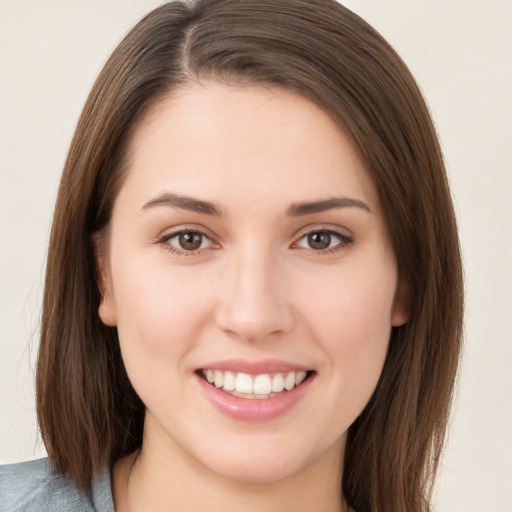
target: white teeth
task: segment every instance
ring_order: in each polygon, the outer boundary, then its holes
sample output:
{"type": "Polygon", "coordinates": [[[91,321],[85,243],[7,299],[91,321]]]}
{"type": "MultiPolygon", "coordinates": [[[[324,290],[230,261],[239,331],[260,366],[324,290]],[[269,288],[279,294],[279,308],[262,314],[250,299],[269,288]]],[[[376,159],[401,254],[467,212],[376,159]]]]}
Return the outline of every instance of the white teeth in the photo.
{"type": "Polygon", "coordinates": [[[224,375],[224,382],[223,387],[226,391],[230,391],[235,390],[236,386],[236,378],[234,373],[230,372],[226,372],[224,375]]]}
{"type": "Polygon", "coordinates": [[[295,385],[298,385],[304,381],[306,377],[307,373],[305,372],[297,372],[296,374],[295,381],[295,385]]]}
{"type": "Polygon", "coordinates": [[[247,398],[268,398],[276,393],[280,393],[284,390],[290,391],[295,387],[301,384],[307,377],[307,372],[302,371],[283,373],[277,373],[272,376],[269,374],[262,374],[254,376],[243,373],[236,373],[227,371],[207,369],[202,372],[209,383],[214,385],[218,388],[223,388],[224,391],[230,392],[236,396],[243,396],[247,398]]]}
{"type": "Polygon", "coordinates": [[[283,391],[284,387],[284,378],[282,374],[275,374],[272,380],[272,392],[278,393],[279,392],[283,391]]]}
{"type": "Polygon", "coordinates": [[[242,373],[238,373],[236,377],[235,384],[235,388],[236,392],[249,394],[253,393],[253,381],[250,375],[242,373]]]}
{"type": "Polygon", "coordinates": [[[295,384],[296,376],[294,372],[290,372],[286,377],[284,380],[284,385],[285,389],[289,391],[295,387],[295,384]]]}
{"type": "Polygon", "coordinates": [[[272,391],[272,383],[269,374],[265,374],[261,375],[255,376],[253,388],[253,393],[259,395],[270,394],[272,391]]]}
{"type": "Polygon", "coordinates": [[[217,388],[219,388],[223,386],[224,381],[224,377],[223,372],[219,370],[215,370],[214,373],[214,383],[217,388]]]}

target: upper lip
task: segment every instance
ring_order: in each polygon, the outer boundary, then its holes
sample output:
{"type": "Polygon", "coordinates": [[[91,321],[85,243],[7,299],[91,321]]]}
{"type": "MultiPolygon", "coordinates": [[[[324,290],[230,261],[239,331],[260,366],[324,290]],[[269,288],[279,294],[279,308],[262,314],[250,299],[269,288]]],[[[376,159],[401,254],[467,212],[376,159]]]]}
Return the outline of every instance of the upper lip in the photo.
{"type": "Polygon", "coordinates": [[[286,361],[274,359],[268,359],[255,361],[251,361],[242,359],[229,359],[227,360],[223,360],[211,362],[199,368],[202,370],[213,370],[230,371],[234,373],[245,373],[251,375],[255,375],[269,373],[282,373],[294,371],[310,371],[312,368],[286,361]]]}

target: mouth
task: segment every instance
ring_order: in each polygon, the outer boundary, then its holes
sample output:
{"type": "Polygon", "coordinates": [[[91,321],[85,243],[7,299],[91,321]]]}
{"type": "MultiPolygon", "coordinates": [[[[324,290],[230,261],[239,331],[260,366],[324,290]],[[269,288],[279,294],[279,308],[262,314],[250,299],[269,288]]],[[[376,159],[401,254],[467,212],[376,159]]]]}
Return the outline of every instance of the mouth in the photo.
{"type": "Polygon", "coordinates": [[[262,400],[277,397],[287,393],[303,385],[307,380],[312,378],[315,373],[314,371],[295,371],[264,373],[253,375],[246,373],[240,373],[218,369],[201,369],[196,372],[198,376],[212,386],[222,391],[235,397],[253,400],[262,400]]]}

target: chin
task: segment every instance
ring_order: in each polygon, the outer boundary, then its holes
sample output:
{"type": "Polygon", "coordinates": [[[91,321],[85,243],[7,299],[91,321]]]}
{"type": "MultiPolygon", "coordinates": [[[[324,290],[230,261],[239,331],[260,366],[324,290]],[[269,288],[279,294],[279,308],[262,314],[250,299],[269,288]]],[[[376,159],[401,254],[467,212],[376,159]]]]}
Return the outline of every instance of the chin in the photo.
{"type": "Polygon", "coordinates": [[[219,444],[219,450],[205,450],[198,454],[199,461],[212,472],[222,477],[241,484],[271,484],[297,476],[302,473],[315,472],[316,464],[327,459],[331,460],[333,464],[327,464],[333,469],[341,460],[345,438],[344,436],[328,446],[321,446],[312,442],[308,442],[305,438],[300,439],[295,431],[293,439],[277,438],[263,436],[258,439],[247,439],[241,442],[228,445],[219,444]]]}
{"type": "Polygon", "coordinates": [[[258,456],[246,458],[240,456],[228,459],[227,457],[218,464],[212,463],[209,468],[222,477],[241,484],[272,484],[286,479],[293,476],[298,473],[308,464],[305,460],[302,464],[298,461],[293,461],[285,460],[274,453],[266,457],[258,456]]]}

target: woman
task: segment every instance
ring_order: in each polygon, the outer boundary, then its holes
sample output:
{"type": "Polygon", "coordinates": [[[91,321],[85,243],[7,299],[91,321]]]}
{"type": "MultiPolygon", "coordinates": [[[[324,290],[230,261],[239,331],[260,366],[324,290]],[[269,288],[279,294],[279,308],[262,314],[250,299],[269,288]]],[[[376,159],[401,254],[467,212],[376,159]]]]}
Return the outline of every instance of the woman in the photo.
{"type": "Polygon", "coordinates": [[[225,510],[426,511],[442,445],[459,354],[462,311],[462,279],[456,225],[439,145],[425,104],[409,71],[387,43],[366,23],[333,0],[200,0],[165,4],[148,15],[124,39],[104,67],[86,103],[72,143],[60,185],[49,248],[37,382],[38,416],[49,459],[2,469],[0,484],[3,510],[225,510]]]}

